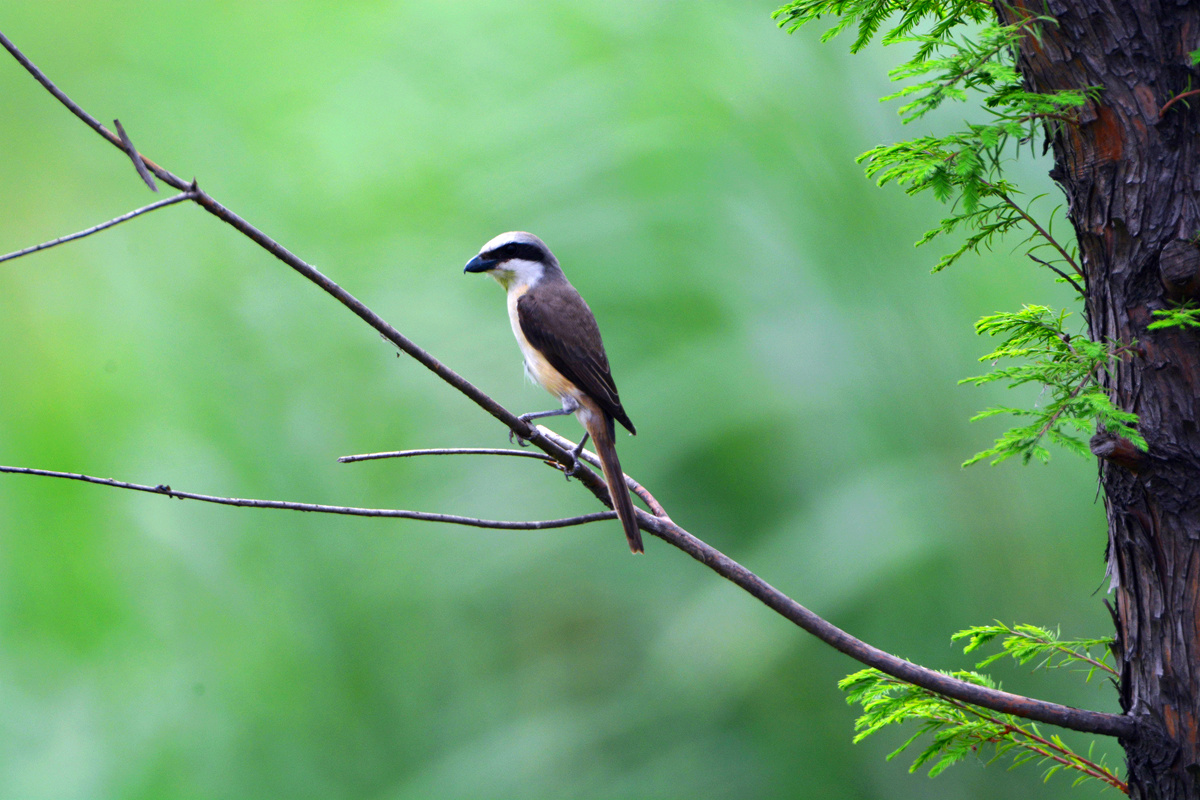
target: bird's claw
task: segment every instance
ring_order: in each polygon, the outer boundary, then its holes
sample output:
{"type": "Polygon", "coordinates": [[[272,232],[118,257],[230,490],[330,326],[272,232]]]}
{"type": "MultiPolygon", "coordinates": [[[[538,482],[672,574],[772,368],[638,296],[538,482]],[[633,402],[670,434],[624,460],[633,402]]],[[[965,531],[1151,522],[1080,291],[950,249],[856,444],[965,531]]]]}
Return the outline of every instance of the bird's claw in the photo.
{"type": "Polygon", "coordinates": [[[564,466],[562,467],[565,479],[569,482],[570,478],[578,473],[581,465],[580,459],[576,456],[573,456],[570,468],[564,466]]]}
{"type": "MultiPolygon", "coordinates": [[[[524,438],[514,430],[510,429],[509,438],[510,443],[514,442],[514,438],[519,447],[529,447],[530,441],[524,438]]],[[[530,421],[523,415],[517,418],[526,425],[530,425],[530,421]]]]}

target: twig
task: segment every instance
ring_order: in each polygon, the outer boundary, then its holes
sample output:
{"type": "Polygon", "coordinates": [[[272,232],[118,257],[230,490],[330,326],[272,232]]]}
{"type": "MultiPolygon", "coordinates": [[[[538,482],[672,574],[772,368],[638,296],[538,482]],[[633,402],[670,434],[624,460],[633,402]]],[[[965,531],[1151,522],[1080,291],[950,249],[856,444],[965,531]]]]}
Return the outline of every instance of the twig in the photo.
{"type": "Polygon", "coordinates": [[[134,146],[118,118],[113,120],[123,148],[132,161],[139,175],[152,191],[157,192],[158,188],[148,170],[143,159],[134,146]]]}
{"type": "Polygon", "coordinates": [[[1013,122],[1020,123],[1044,119],[1053,119],[1067,124],[1078,125],[1080,121],[1076,118],[1061,113],[1051,112],[1040,112],[1033,113],[1014,119],[1013,122]]]}
{"type": "Polygon", "coordinates": [[[569,518],[541,521],[499,521],[437,513],[394,509],[363,508],[255,499],[221,497],[173,490],[169,485],[151,486],[73,473],[0,465],[0,473],[20,474],[73,480],[100,485],[216,504],[243,507],[301,511],[356,516],[409,519],[462,525],[482,528],[506,530],[539,530],[568,527],[617,518],[614,512],[596,512],[569,518]]]}
{"type": "Polygon", "coordinates": [[[0,256],[0,263],[85,237],[160,208],[194,198],[194,194],[188,190],[177,195],[158,201],[87,229],[30,247],[0,256]]]}
{"type": "Polygon", "coordinates": [[[1185,98],[1199,94],[1200,94],[1200,89],[1196,89],[1194,90],[1186,91],[1170,99],[1160,110],[1159,114],[1160,118],[1164,117],[1168,109],[1177,102],[1185,98]]]}
{"type": "Polygon", "coordinates": [[[1063,404],[1055,413],[1051,415],[1044,425],[1038,431],[1034,437],[1034,444],[1040,441],[1067,409],[1067,403],[1072,400],[1091,382],[1095,380],[1090,371],[1064,399],[1063,404]]]}
{"type": "MultiPolygon", "coordinates": [[[[393,451],[338,457],[339,464],[381,459],[433,455],[490,455],[523,457],[535,459],[561,468],[556,461],[542,454],[522,450],[486,448],[439,448],[431,449],[393,451]]],[[[667,519],[671,518],[649,491],[626,473],[623,477],[628,487],[642,499],[656,516],[667,519]]],[[[559,445],[573,452],[575,444],[542,426],[538,426],[539,432],[559,445]]],[[[602,468],[598,458],[590,451],[585,450],[582,454],[583,460],[598,468],[602,468]]]]}
{"type": "Polygon", "coordinates": [[[999,623],[1008,630],[1010,635],[1041,644],[1051,644],[1057,650],[1072,658],[1084,661],[1115,676],[1119,676],[1119,672],[1111,666],[1090,656],[1090,652],[1085,648],[1082,654],[1060,643],[1037,637],[1019,630],[1015,630],[999,623]]]}
{"type": "MultiPolygon", "coordinates": [[[[1021,745],[1066,767],[1077,770],[1102,781],[1124,793],[1129,794],[1128,786],[1106,767],[1083,756],[1034,732],[984,713],[977,708],[951,699],[950,704],[965,712],[968,712],[1003,729],[1005,733],[1013,733],[1026,737],[1033,744],[1021,745]]],[[[954,720],[944,720],[952,725],[954,720]]]]}
{"type": "MultiPolygon", "coordinates": [[[[931,691],[991,709],[1071,729],[1132,739],[1137,734],[1137,724],[1132,717],[1077,709],[970,684],[898,658],[853,637],[797,603],[736,562],[668,520],[637,510],[640,527],[683,551],[750,593],[773,610],[842,652],[871,667],[931,691]]],[[[147,166],[161,180],[178,189],[195,191],[195,202],[242,233],[327,292],[389,340],[521,436],[563,464],[570,464],[571,453],[525,422],[400,333],[345,290],[192,183],[188,183],[143,157],[147,166]]],[[[121,141],[67,97],[0,32],[0,43],[49,91],[81,119],[116,146],[121,147],[121,141]]],[[[581,470],[577,477],[599,500],[612,507],[604,482],[589,470],[581,470]]],[[[85,479],[59,472],[55,476],[85,479]]],[[[138,487],[145,491],[157,491],[151,487],[138,487]]]]}
{"type": "MultiPolygon", "coordinates": [[[[665,509],[654,497],[647,489],[629,475],[625,474],[624,476],[627,486],[640,498],[645,502],[655,516],[668,521],[672,521],[665,509]]],[[[600,470],[602,468],[597,457],[591,463],[600,470]]],[[[589,450],[586,455],[595,456],[589,450]]]]}
{"type": "Polygon", "coordinates": [[[1048,242],[1055,248],[1072,267],[1079,276],[1084,277],[1082,269],[1060,244],[1038,223],[1004,192],[999,192],[999,196],[1024,219],[1048,242]]]}
{"type": "Polygon", "coordinates": [[[1064,259],[1080,277],[1086,278],[1081,268],[1076,262],[1050,233],[1037,222],[1022,208],[1011,199],[1008,194],[986,180],[980,179],[981,183],[992,189],[996,194],[1003,201],[1036,230],[1053,248],[1057,250],[1064,259]]]}
{"type": "MultiPolygon", "coordinates": [[[[990,50],[983,53],[976,58],[974,62],[966,66],[955,75],[940,83],[935,89],[943,91],[950,88],[964,78],[968,77],[975,72],[984,64],[1010,45],[1008,41],[1002,41],[990,50]]],[[[1039,17],[1030,15],[1012,26],[1015,32],[1024,27],[1043,20],[1039,17]]]]}
{"type": "Polygon", "coordinates": [[[1050,263],[1035,256],[1031,253],[1027,253],[1027,256],[1034,261],[1050,269],[1071,284],[1082,296],[1086,297],[1086,293],[1079,285],[1076,281],[1067,274],[1050,263]]]}
{"type": "MultiPolygon", "coordinates": [[[[103,126],[99,121],[84,110],[50,81],[46,75],[23,54],[4,34],[0,31],[0,44],[40,83],[57,99],[82,121],[116,146],[125,149],[119,137],[103,126]]],[[[149,168],[154,169],[153,162],[143,159],[149,168]]],[[[186,187],[171,183],[176,188],[182,189],[186,187]]]]}
{"type": "MultiPolygon", "coordinates": [[[[670,517],[662,506],[647,489],[627,474],[622,475],[628,487],[644,501],[655,516],[670,521],[670,517]]],[[[542,434],[562,447],[573,452],[577,444],[569,440],[544,426],[538,425],[538,429],[542,434]]],[[[585,449],[581,454],[582,460],[599,469],[603,469],[597,455],[591,451],[585,449]]]]}
{"type": "Polygon", "coordinates": [[[490,455],[524,457],[545,461],[547,457],[543,454],[520,450],[488,448],[438,448],[380,452],[376,453],[342,456],[336,460],[340,463],[351,463],[372,460],[432,455],[490,455]]]}

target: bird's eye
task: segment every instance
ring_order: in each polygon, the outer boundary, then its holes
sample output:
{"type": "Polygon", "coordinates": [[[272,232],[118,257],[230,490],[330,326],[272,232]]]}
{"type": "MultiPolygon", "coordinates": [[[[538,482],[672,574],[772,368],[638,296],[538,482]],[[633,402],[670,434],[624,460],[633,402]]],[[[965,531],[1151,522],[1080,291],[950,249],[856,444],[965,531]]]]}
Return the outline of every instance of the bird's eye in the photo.
{"type": "Polygon", "coordinates": [[[501,262],[517,259],[539,262],[544,260],[544,254],[536,245],[520,242],[509,242],[484,254],[488,258],[501,262]]]}
{"type": "Polygon", "coordinates": [[[509,243],[496,248],[485,254],[488,258],[500,261],[505,261],[510,259],[514,256],[513,249],[513,245],[509,243]]]}

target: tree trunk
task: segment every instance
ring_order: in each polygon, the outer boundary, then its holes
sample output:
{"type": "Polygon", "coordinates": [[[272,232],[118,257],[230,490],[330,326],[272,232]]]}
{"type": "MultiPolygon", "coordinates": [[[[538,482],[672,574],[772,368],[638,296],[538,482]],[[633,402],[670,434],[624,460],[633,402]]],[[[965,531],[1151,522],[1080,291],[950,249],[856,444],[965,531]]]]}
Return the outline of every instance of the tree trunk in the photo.
{"type": "Polygon", "coordinates": [[[1003,21],[1016,22],[1025,14],[1046,14],[1057,21],[1041,26],[1041,38],[1027,37],[1022,43],[1018,66],[1032,91],[1099,87],[1097,98],[1083,109],[1078,124],[1063,125],[1053,134],[1054,176],[1065,192],[1086,279],[1086,311],[1092,339],[1139,343],[1134,357],[1114,363],[1105,381],[1116,406],[1139,414],[1139,429],[1149,445],[1145,455],[1101,432],[1092,442],[1098,456],[1109,526],[1108,560],[1114,586],[1121,705],[1140,724],[1137,740],[1125,741],[1131,797],[1140,798],[1200,798],[1200,423],[1200,334],[1194,329],[1147,330],[1154,310],[1200,295],[1200,158],[1200,94],[1178,101],[1160,116],[1160,110],[1176,95],[1200,87],[1200,71],[1191,66],[1190,51],[1200,49],[1200,0],[1053,0],[1007,5],[1000,0],[995,5],[1003,21]]]}

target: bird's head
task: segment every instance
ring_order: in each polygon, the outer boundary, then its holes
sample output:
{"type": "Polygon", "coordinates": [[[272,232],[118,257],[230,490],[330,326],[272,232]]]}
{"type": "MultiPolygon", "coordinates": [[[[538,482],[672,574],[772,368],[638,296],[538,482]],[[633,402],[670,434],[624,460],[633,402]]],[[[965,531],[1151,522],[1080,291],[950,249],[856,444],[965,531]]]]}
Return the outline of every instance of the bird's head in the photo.
{"type": "Polygon", "coordinates": [[[557,268],[558,264],[556,259],[542,240],[531,233],[517,231],[502,233],[486,243],[477,255],[466,264],[463,272],[491,274],[506,289],[513,285],[531,285],[537,282],[548,268],[557,268]]]}

